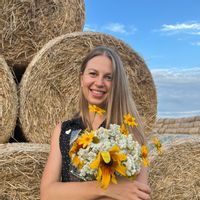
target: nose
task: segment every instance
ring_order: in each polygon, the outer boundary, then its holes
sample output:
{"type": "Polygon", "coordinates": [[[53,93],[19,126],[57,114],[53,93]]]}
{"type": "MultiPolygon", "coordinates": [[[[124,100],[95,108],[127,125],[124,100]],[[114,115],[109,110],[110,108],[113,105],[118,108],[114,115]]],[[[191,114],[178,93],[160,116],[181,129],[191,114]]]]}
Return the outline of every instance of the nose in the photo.
{"type": "Polygon", "coordinates": [[[97,78],[95,82],[96,86],[101,87],[105,86],[104,85],[104,81],[103,77],[97,77],[97,78]]]}

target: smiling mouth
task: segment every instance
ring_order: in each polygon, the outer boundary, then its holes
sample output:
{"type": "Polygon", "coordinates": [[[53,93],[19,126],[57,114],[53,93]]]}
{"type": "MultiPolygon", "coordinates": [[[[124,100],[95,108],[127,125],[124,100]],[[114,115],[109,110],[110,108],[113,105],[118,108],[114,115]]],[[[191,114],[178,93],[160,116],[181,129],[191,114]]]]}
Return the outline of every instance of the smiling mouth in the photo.
{"type": "Polygon", "coordinates": [[[97,97],[101,97],[107,92],[96,90],[90,89],[90,91],[91,91],[93,96],[97,97]]]}

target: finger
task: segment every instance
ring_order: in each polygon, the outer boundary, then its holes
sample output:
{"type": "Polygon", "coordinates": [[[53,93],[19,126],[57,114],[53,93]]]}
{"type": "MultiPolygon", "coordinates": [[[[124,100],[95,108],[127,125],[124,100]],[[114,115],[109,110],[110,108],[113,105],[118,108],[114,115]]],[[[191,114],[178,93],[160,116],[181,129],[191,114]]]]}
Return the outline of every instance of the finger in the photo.
{"type": "Polygon", "coordinates": [[[145,192],[139,191],[138,190],[138,195],[139,199],[144,200],[150,200],[150,195],[145,192]]]}
{"type": "Polygon", "coordinates": [[[135,183],[140,191],[144,192],[148,194],[150,194],[151,190],[150,187],[146,184],[139,182],[135,182],[135,183]]]}

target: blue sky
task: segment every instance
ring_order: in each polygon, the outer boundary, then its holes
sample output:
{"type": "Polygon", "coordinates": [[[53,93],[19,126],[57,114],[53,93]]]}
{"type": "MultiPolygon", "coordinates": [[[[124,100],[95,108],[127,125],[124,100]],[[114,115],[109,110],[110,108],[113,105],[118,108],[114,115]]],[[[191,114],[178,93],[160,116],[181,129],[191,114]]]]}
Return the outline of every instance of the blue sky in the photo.
{"type": "Polygon", "coordinates": [[[117,38],[122,40],[138,52],[145,61],[152,74],[157,89],[158,107],[158,117],[185,117],[189,116],[200,115],[200,10],[200,0],[136,0],[126,0],[122,1],[112,0],[85,0],[86,18],[84,30],[100,32],[109,34],[117,38]]]}

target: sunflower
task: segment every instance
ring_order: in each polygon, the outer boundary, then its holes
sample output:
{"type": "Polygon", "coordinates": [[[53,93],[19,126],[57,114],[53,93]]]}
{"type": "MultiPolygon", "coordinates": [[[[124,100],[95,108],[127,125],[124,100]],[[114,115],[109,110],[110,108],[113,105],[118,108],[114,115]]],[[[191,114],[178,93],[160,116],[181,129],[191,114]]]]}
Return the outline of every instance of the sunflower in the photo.
{"type": "Polygon", "coordinates": [[[148,151],[146,145],[142,145],[141,149],[141,153],[143,161],[145,167],[149,166],[149,162],[147,158],[148,156],[148,151]]]}
{"type": "Polygon", "coordinates": [[[78,152],[81,147],[82,149],[82,145],[80,145],[78,144],[78,140],[75,142],[74,142],[69,152],[69,155],[72,160],[73,161],[71,161],[74,166],[79,168],[79,169],[83,167],[83,162],[78,158],[77,153],[78,152]]]}
{"type": "Polygon", "coordinates": [[[92,131],[88,133],[86,130],[85,133],[83,133],[79,139],[77,141],[78,145],[82,145],[83,148],[85,148],[92,142],[94,137],[94,133],[92,131]]]}
{"type": "Polygon", "coordinates": [[[120,127],[120,132],[125,135],[128,136],[128,130],[126,128],[124,123],[122,123],[122,125],[120,127]]]}
{"type": "Polygon", "coordinates": [[[115,172],[117,172],[122,175],[125,176],[126,176],[126,168],[121,162],[125,160],[126,160],[127,156],[125,154],[121,153],[119,153],[120,148],[116,145],[106,152],[99,152],[96,159],[90,164],[90,168],[94,169],[98,169],[98,171],[96,179],[99,181],[101,181],[101,187],[105,189],[107,188],[110,182],[110,180],[114,183],[116,184],[117,182],[115,175],[115,172]]]}
{"type": "Polygon", "coordinates": [[[156,136],[154,139],[154,143],[157,149],[159,155],[161,152],[161,144],[156,136]]]}
{"type": "Polygon", "coordinates": [[[101,115],[106,112],[105,110],[100,108],[95,105],[89,105],[89,112],[99,113],[97,114],[101,115]]]}
{"type": "Polygon", "coordinates": [[[130,125],[128,126],[132,126],[133,127],[138,125],[139,124],[135,122],[135,118],[133,117],[129,114],[125,115],[124,116],[124,123],[130,125]]]}

